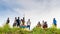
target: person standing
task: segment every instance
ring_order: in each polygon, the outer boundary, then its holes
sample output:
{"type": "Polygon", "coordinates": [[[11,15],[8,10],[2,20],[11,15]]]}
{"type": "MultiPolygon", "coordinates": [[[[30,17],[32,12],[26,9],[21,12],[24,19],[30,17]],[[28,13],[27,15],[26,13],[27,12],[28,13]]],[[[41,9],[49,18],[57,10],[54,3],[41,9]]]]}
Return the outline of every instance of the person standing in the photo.
{"type": "Polygon", "coordinates": [[[53,18],[53,23],[55,27],[57,26],[57,22],[55,18],[53,18]]]}
{"type": "Polygon", "coordinates": [[[25,19],[24,16],[22,20],[21,18],[21,22],[24,26],[25,24],[25,19]]]}
{"type": "Polygon", "coordinates": [[[31,23],[29,18],[27,22],[27,26],[30,30],[31,23]]]}
{"type": "Polygon", "coordinates": [[[17,24],[17,19],[16,16],[13,24],[13,26],[14,28],[17,24]]]}
{"type": "Polygon", "coordinates": [[[44,22],[43,27],[44,29],[48,27],[47,22],[44,22]]]}
{"type": "Polygon", "coordinates": [[[17,23],[17,27],[19,27],[21,22],[19,17],[18,16],[17,23]]]}
{"type": "Polygon", "coordinates": [[[9,24],[10,23],[9,16],[6,23],[7,24],[9,24]]]}
{"type": "Polygon", "coordinates": [[[25,22],[24,18],[22,19],[21,20],[21,24],[20,28],[26,28],[25,22]]]}
{"type": "Polygon", "coordinates": [[[37,27],[41,27],[40,20],[37,25],[37,27]]]}
{"type": "Polygon", "coordinates": [[[42,22],[42,29],[44,25],[44,19],[42,22]]]}
{"type": "Polygon", "coordinates": [[[25,25],[25,20],[24,16],[22,21],[23,25],[25,25]]]}

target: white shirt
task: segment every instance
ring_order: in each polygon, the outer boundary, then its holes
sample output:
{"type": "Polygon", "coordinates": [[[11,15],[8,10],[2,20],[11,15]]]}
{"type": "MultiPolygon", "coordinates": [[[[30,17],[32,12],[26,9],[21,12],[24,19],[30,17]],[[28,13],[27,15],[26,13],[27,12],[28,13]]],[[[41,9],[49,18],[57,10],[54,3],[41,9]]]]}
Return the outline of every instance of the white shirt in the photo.
{"type": "Polygon", "coordinates": [[[29,21],[28,20],[27,25],[31,25],[31,22],[29,21]]]}

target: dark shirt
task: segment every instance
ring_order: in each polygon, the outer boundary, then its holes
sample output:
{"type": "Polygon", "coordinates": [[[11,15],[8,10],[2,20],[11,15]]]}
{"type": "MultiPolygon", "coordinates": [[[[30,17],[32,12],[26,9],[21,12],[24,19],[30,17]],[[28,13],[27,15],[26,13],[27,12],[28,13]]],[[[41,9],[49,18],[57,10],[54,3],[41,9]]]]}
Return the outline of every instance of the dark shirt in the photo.
{"type": "Polygon", "coordinates": [[[54,18],[53,23],[56,25],[57,22],[54,18]]]}
{"type": "Polygon", "coordinates": [[[7,20],[7,24],[6,22],[7,25],[10,21],[11,20],[7,20]]]}
{"type": "Polygon", "coordinates": [[[17,24],[20,25],[20,23],[21,23],[19,19],[17,19],[17,24]]]}

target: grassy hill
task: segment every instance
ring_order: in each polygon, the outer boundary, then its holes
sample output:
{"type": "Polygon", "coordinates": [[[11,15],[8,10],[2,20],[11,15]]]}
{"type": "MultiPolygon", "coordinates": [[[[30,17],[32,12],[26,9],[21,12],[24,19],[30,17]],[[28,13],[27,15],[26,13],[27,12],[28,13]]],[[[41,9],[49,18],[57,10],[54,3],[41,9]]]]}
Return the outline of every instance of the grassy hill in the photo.
{"type": "Polygon", "coordinates": [[[25,29],[19,28],[10,28],[9,25],[5,25],[2,27],[0,27],[0,34],[60,34],[60,29],[54,28],[50,28],[44,29],[37,27],[36,27],[31,31],[25,29]]]}

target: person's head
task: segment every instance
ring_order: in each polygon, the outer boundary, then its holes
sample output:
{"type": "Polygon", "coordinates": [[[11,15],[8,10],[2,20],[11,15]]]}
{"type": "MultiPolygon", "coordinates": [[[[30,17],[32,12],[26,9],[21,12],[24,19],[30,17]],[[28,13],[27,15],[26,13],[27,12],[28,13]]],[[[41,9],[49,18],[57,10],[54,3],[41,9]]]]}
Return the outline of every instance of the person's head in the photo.
{"type": "Polygon", "coordinates": [[[27,20],[30,21],[30,19],[27,20]]]}
{"type": "Polygon", "coordinates": [[[8,19],[9,21],[9,16],[8,19]]]}
{"type": "Polygon", "coordinates": [[[56,19],[54,18],[53,18],[54,20],[56,19]]]}
{"type": "Polygon", "coordinates": [[[22,22],[22,19],[21,20],[22,22]]]}
{"type": "Polygon", "coordinates": [[[17,18],[20,19],[20,17],[17,18]]]}
{"type": "Polygon", "coordinates": [[[24,21],[24,16],[23,19],[24,21]]]}
{"type": "Polygon", "coordinates": [[[37,23],[40,24],[40,21],[37,23]]]}
{"type": "Polygon", "coordinates": [[[17,17],[14,18],[17,19],[17,17]]]}
{"type": "Polygon", "coordinates": [[[46,24],[47,24],[46,20],[45,23],[46,24]]]}
{"type": "Polygon", "coordinates": [[[42,22],[44,23],[44,19],[42,22]]]}

